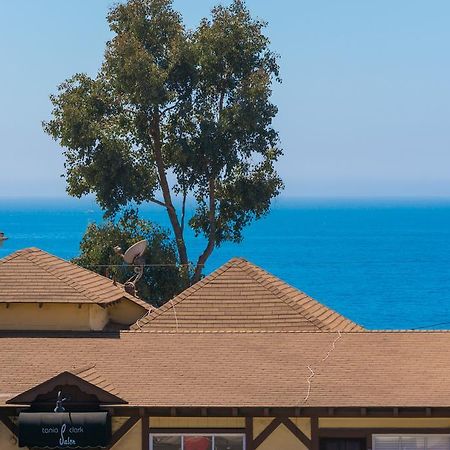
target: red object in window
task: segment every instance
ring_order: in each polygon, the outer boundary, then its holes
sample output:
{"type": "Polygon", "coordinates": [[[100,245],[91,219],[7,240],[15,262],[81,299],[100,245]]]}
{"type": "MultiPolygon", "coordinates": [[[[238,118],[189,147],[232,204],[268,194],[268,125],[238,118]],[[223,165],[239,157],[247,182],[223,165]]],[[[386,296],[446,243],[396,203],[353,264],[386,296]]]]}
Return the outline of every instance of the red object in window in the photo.
{"type": "Polygon", "coordinates": [[[211,438],[203,436],[185,436],[184,439],[184,450],[211,450],[211,438]]]}

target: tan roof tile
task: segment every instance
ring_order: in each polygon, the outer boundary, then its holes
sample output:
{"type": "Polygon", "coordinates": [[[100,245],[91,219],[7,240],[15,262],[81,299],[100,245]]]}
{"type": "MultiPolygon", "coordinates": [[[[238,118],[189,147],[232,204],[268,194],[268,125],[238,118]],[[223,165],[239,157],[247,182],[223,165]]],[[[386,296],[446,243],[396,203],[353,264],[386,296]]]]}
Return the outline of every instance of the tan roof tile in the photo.
{"type": "Polygon", "coordinates": [[[65,337],[34,337],[30,334],[0,333],[0,403],[43,382],[67,370],[76,371],[73,366],[75,360],[77,367],[85,366],[76,375],[105,389],[117,389],[121,397],[132,405],[162,407],[222,407],[303,407],[448,407],[450,403],[450,385],[447,381],[450,371],[450,332],[369,332],[365,331],[345,333],[327,332],[292,332],[236,331],[186,332],[158,331],[136,332],[129,331],[111,335],[95,334],[88,338],[72,334],[65,337]],[[308,365],[315,373],[312,378],[308,365]]]}
{"type": "Polygon", "coordinates": [[[350,331],[363,330],[360,326],[325,306],[260,268],[241,258],[234,258],[214,272],[180,294],[158,309],[151,312],[134,326],[134,329],[166,329],[179,331],[200,328],[206,330],[214,329],[225,330],[245,329],[250,330],[283,330],[324,331],[343,330],[350,331]]]}
{"type": "Polygon", "coordinates": [[[138,304],[148,310],[152,309],[147,303],[126,293],[120,285],[114,284],[112,280],[76,265],[36,248],[28,248],[16,252],[0,260],[0,303],[93,303],[103,305],[107,305],[126,298],[138,304]]]}

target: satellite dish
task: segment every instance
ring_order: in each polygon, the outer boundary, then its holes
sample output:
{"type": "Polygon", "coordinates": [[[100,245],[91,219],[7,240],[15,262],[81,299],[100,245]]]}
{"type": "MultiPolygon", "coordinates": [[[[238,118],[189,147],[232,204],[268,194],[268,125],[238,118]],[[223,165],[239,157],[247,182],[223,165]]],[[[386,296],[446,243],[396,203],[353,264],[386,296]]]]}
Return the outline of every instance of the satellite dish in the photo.
{"type": "Polygon", "coordinates": [[[147,240],[142,240],[129,247],[123,254],[121,247],[118,246],[114,247],[114,251],[121,256],[126,263],[130,265],[134,266],[134,275],[130,279],[125,282],[124,286],[126,291],[132,295],[136,295],[136,283],[140,280],[143,275],[144,268],[145,264],[145,259],[144,254],[146,250],[148,245],[147,240]]]}
{"type": "Polygon", "coordinates": [[[139,263],[135,260],[142,257],[147,247],[147,240],[142,240],[134,244],[124,253],[123,258],[127,264],[134,264],[139,263]]]}

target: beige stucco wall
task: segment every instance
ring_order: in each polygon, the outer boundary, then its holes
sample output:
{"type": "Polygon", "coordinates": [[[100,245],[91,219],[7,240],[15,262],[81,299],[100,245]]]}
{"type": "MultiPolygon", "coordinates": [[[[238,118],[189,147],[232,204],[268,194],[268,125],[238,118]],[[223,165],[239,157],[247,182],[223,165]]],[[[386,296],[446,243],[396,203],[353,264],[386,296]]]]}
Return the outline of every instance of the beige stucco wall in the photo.
{"type": "Polygon", "coordinates": [[[450,427],[450,418],[319,418],[319,428],[422,428],[445,428],[450,427]]]}
{"type": "Polygon", "coordinates": [[[136,304],[129,300],[125,299],[107,308],[108,313],[111,321],[120,324],[126,325],[130,325],[134,323],[139,319],[143,317],[147,312],[144,308],[136,304]]]}
{"type": "MultiPolygon", "coordinates": [[[[379,428],[434,428],[450,427],[450,418],[421,418],[417,419],[397,418],[323,418],[319,420],[319,427],[334,428],[356,428],[360,427],[379,428]]],[[[246,419],[237,417],[227,418],[199,417],[185,418],[181,417],[150,417],[150,426],[158,428],[244,428],[246,419]]],[[[256,450],[306,450],[306,448],[284,425],[280,425],[256,450]]],[[[112,448],[112,450],[141,450],[141,421],[139,420],[112,448]]],[[[18,450],[17,440],[7,428],[0,421],[0,450],[18,450]]],[[[253,422],[254,437],[260,434],[274,418],[255,418],[253,422]]],[[[310,420],[306,418],[292,418],[291,420],[310,438],[310,420]]],[[[112,417],[112,432],[118,430],[123,423],[127,421],[129,417],[112,417]]]]}
{"type": "Polygon", "coordinates": [[[228,418],[226,417],[150,417],[150,426],[154,428],[245,428],[245,418],[235,417],[228,418]]]}
{"type": "Polygon", "coordinates": [[[281,425],[256,449],[261,450],[272,450],[276,449],[291,450],[304,450],[307,448],[283,425],[281,425]]]}
{"type": "MultiPolygon", "coordinates": [[[[284,425],[280,425],[258,448],[258,450],[272,450],[276,449],[291,450],[306,450],[306,448],[284,425]]],[[[272,422],[273,418],[255,418],[253,422],[253,434],[255,438],[272,422]]],[[[309,439],[311,435],[310,418],[291,418],[291,420],[309,439]]]]}
{"type": "Polygon", "coordinates": [[[18,441],[17,439],[9,430],[4,424],[0,422],[0,449],[3,450],[16,450],[19,448],[18,445],[18,441]]]}
{"type": "Polygon", "coordinates": [[[108,313],[106,309],[101,307],[97,305],[89,305],[89,326],[91,330],[100,331],[105,327],[109,320],[108,313]]]}
{"type": "Polygon", "coordinates": [[[27,303],[23,304],[11,303],[7,309],[5,305],[0,305],[0,329],[7,330],[74,330],[78,331],[95,330],[102,330],[108,319],[107,310],[97,305],[77,304],[52,304],[44,303],[40,308],[38,303],[27,303]]]}
{"type": "MultiPolygon", "coordinates": [[[[141,450],[141,419],[122,437],[122,439],[113,446],[111,450],[141,450]]],[[[123,418],[121,417],[112,417],[112,432],[114,433],[122,424],[128,420],[128,417],[123,418]]]]}

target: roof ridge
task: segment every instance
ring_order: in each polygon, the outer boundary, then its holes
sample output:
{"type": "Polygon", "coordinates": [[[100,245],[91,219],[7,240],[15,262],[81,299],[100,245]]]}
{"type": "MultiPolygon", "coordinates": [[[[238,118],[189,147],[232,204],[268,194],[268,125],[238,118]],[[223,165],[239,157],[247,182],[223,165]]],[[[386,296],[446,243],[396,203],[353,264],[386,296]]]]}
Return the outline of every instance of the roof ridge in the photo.
{"type": "Polygon", "coordinates": [[[144,326],[156,318],[161,316],[191,295],[198,291],[201,288],[208,284],[220,275],[233,267],[233,261],[240,258],[232,258],[224,264],[208,275],[183,291],[171,299],[167,301],[160,307],[151,311],[144,317],[140,319],[129,328],[135,330],[140,330],[142,325],[144,326]]]}
{"type": "Polygon", "coordinates": [[[283,329],[279,330],[273,329],[186,329],[178,331],[171,329],[163,329],[145,328],[141,330],[133,329],[120,330],[121,334],[129,333],[134,334],[146,333],[157,334],[220,334],[222,335],[233,334],[322,334],[336,335],[339,331],[342,335],[347,334],[400,334],[404,335],[409,334],[450,334],[450,329],[436,330],[400,330],[369,330],[365,329],[359,330],[349,330],[345,331],[335,330],[287,330],[283,329]]]}
{"type": "Polygon", "coordinates": [[[73,374],[78,376],[79,374],[91,369],[95,369],[96,365],[96,363],[87,363],[87,364],[80,366],[75,366],[69,370],[68,371],[73,374]]]}
{"type": "Polygon", "coordinates": [[[297,295],[302,295],[307,298],[318,306],[324,308],[329,312],[336,315],[346,321],[346,325],[351,324],[357,327],[362,328],[360,325],[354,322],[322,303],[316,300],[304,292],[298,289],[253,263],[246,260],[242,260],[244,270],[259,284],[270,291],[286,304],[293,309],[296,313],[300,314],[304,317],[320,330],[323,331],[328,328],[317,316],[309,312],[293,298],[288,299],[295,303],[293,304],[289,303],[286,297],[290,297],[290,294],[297,295]],[[282,283],[283,287],[288,288],[290,292],[286,293],[281,292],[279,288],[271,284],[275,282],[282,283]],[[268,277],[268,279],[265,284],[255,275],[255,271],[260,275],[268,277]]]}
{"type": "Polygon", "coordinates": [[[293,314],[299,319],[304,321],[311,327],[319,331],[334,330],[348,331],[352,329],[363,329],[362,327],[344,316],[272,274],[243,258],[233,257],[209,275],[176,296],[157,309],[152,311],[134,324],[131,328],[136,330],[142,327],[151,326],[151,322],[163,316],[173,325],[167,313],[173,311],[173,318],[178,330],[178,324],[176,307],[185,300],[195,295],[197,291],[201,290],[232,268],[236,268],[240,274],[268,295],[272,296],[275,302],[274,307],[283,310],[283,306],[287,307],[283,314],[293,314]]]}
{"type": "Polygon", "coordinates": [[[102,373],[98,371],[95,363],[91,363],[71,370],[66,371],[73,375],[111,394],[118,396],[120,392],[113,383],[108,380],[102,373]]]}
{"type": "MultiPolygon", "coordinates": [[[[72,288],[80,294],[87,299],[93,304],[97,304],[93,299],[87,296],[85,291],[83,291],[79,288],[78,283],[71,282],[71,283],[68,282],[67,277],[63,277],[59,274],[55,273],[55,271],[50,269],[43,264],[39,261],[29,258],[27,254],[25,254],[25,258],[56,278],[67,285],[72,288]],[[76,284],[76,286],[73,285],[76,284]]],[[[36,250],[32,252],[27,253],[34,253],[39,252],[50,256],[60,260],[67,264],[72,264],[67,261],[61,258],[55,256],[51,254],[40,249],[36,249],[36,250]]]]}
{"type": "Polygon", "coordinates": [[[4,256],[6,257],[0,258],[0,264],[11,261],[12,260],[27,253],[31,253],[33,251],[38,250],[40,250],[34,247],[28,247],[30,248],[21,249],[16,251],[11,254],[4,256]]]}
{"type": "MultiPolygon", "coordinates": [[[[285,301],[284,296],[280,296],[279,290],[275,287],[268,285],[263,284],[259,279],[255,277],[253,272],[256,271],[262,272],[264,275],[268,276],[274,280],[279,281],[292,288],[292,287],[283,281],[256,265],[248,261],[244,261],[243,268],[250,277],[260,285],[274,294],[278,298],[282,301],[295,312],[301,314],[317,328],[322,331],[322,327],[317,324],[318,319],[314,317],[309,318],[307,315],[302,312],[297,311],[293,306],[285,301]]],[[[302,293],[302,291],[297,291],[302,293]]]]}

